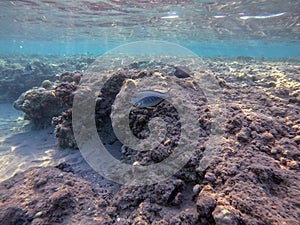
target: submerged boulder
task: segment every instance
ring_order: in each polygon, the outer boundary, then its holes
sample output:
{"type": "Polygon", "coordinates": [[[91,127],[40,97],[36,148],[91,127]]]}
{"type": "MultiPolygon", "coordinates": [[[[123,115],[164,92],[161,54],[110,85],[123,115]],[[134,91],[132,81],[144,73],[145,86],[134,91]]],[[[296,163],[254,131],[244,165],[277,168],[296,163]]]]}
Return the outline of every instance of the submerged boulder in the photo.
{"type": "Polygon", "coordinates": [[[31,121],[35,127],[42,128],[50,125],[51,123],[52,117],[60,115],[64,108],[64,106],[61,102],[55,95],[52,90],[48,90],[44,88],[40,87],[34,87],[24,93],[15,101],[13,105],[15,109],[25,112],[24,119],[31,121]]]}

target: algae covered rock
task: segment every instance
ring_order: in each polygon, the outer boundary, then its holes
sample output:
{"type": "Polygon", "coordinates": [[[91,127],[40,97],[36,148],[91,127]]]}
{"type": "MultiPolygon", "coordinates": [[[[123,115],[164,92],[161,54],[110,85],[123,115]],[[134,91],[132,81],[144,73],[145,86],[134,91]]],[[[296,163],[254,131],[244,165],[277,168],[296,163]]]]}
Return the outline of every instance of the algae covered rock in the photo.
{"type": "Polygon", "coordinates": [[[93,189],[90,182],[77,175],[70,172],[65,172],[57,168],[51,167],[42,167],[38,168],[32,168],[24,172],[18,173],[13,177],[5,181],[0,183],[0,194],[1,198],[0,211],[0,217],[1,225],[22,224],[71,224],[71,221],[76,221],[76,224],[84,224],[88,225],[101,224],[106,224],[112,219],[104,215],[105,208],[99,206],[101,202],[106,201],[101,189],[97,190],[93,189]],[[36,183],[41,183],[38,187],[36,183]]]}
{"type": "Polygon", "coordinates": [[[55,129],[54,132],[56,137],[58,141],[58,144],[60,148],[69,148],[76,149],[77,147],[72,127],[72,111],[73,110],[69,109],[68,110],[62,113],[63,114],[57,117],[53,117],[52,122],[53,125],[55,125],[55,129]]]}
{"type": "Polygon", "coordinates": [[[41,87],[36,87],[27,91],[20,96],[14,103],[14,108],[21,111],[25,112],[24,119],[31,121],[33,125],[40,128],[50,125],[52,117],[60,115],[64,108],[63,104],[59,100],[52,91],[41,87]]]}
{"type": "MultiPolygon", "coordinates": [[[[62,111],[63,112],[68,109],[71,109],[74,95],[74,91],[75,92],[82,76],[82,74],[80,73],[65,72],[60,75],[59,79],[54,83],[49,80],[45,80],[41,83],[41,87],[34,87],[20,95],[18,99],[14,103],[14,108],[21,111],[25,112],[24,119],[31,121],[34,126],[38,128],[45,127],[51,125],[51,122],[54,117],[63,116],[59,119],[54,120],[54,125],[58,125],[62,119],[67,119],[66,114],[70,114],[71,111],[62,115],[62,111]]],[[[76,148],[76,144],[60,144],[61,142],[58,144],[62,147],[69,147],[76,148]]],[[[72,139],[71,136],[72,136],[74,140],[72,131],[71,135],[67,135],[68,139],[72,139]]],[[[62,132],[56,136],[58,137],[67,136],[61,134],[62,132]]],[[[59,130],[58,128],[55,130],[59,130]]]]}

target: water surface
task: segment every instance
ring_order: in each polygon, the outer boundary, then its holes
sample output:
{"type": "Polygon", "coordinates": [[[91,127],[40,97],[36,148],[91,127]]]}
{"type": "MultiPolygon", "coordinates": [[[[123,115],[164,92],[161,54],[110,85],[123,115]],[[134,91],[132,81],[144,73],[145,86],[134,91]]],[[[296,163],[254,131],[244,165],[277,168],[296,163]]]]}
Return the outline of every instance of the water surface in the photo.
{"type": "Polygon", "coordinates": [[[0,1],[0,47],[2,52],[13,53],[60,54],[93,53],[102,53],[121,44],[142,40],[163,40],[177,43],[189,48],[202,56],[228,56],[245,55],[255,57],[284,57],[299,56],[300,48],[299,40],[300,36],[300,2],[296,0],[283,1],[279,0],[247,0],[239,1],[225,0],[221,1],[207,0],[161,0],[141,1],[127,0],[123,1],[117,0],[94,1],[30,0],[21,0],[17,1],[0,1]]]}

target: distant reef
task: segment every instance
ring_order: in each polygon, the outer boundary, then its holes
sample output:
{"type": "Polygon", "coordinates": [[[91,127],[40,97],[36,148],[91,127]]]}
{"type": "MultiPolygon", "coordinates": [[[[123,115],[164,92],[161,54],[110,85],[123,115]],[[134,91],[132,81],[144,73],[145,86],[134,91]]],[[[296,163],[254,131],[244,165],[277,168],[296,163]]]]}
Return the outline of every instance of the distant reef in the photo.
{"type": "Polygon", "coordinates": [[[96,56],[91,55],[69,56],[51,56],[29,55],[0,55],[0,103],[8,102],[12,102],[16,100],[19,96],[19,95],[33,87],[37,87],[41,85],[44,80],[56,81],[58,75],[63,71],[77,71],[79,72],[85,70],[94,60],[96,56]]]}

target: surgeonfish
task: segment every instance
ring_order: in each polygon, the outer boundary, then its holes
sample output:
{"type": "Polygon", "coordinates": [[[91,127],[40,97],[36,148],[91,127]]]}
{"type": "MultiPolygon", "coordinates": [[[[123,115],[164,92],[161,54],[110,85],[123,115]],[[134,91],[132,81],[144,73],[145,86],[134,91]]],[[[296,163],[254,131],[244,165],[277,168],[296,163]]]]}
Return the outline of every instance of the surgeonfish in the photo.
{"type": "Polygon", "coordinates": [[[138,93],[138,94],[131,98],[131,102],[134,107],[139,108],[151,107],[155,106],[165,99],[169,97],[168,94],[156,91],[148,90],[146,91],[142,91],[138,93]]]}

